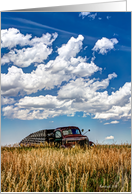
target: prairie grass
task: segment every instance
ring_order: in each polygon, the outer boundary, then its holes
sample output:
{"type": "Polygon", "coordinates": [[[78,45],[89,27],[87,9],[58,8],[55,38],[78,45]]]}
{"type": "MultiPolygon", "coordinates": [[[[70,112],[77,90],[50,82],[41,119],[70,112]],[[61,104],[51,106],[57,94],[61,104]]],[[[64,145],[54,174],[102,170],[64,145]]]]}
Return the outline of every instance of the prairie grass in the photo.
{"type": "Polygon", "coordinates": [[[1,148],[1,191],[4,192],[92,192],[90,191],[99,192],[131,192],[131,144],[113,145],[98,145],[91,149],[83,149],[77,146],[71,149],[56,148],[51,145],[41,145],[22,147],[16,146],[12,147],[8,146],[1,148]]]}

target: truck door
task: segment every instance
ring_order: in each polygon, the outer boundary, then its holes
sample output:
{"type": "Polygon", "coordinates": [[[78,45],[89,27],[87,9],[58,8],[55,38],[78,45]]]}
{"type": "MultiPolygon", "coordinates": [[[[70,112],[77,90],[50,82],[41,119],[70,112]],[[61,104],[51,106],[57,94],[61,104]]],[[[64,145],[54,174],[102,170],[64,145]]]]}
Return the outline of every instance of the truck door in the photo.
{"type": "Polygon", "coordinates": [[[55,145],[58,146],[62,145],[62,135],[60,131],[55,131],[55,145]]]}

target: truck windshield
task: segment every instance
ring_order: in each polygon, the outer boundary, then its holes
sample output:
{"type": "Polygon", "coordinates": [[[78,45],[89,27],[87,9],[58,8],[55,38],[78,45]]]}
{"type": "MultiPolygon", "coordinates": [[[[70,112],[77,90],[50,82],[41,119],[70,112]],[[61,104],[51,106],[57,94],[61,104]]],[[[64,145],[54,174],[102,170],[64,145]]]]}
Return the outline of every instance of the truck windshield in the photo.
{"type": "Polygon", "coordinates": [[[73,128],[75,129],[67,129],[62,131],[63,135],[68,135],[77,134],[81,134],[79,129],[73,128]]]}

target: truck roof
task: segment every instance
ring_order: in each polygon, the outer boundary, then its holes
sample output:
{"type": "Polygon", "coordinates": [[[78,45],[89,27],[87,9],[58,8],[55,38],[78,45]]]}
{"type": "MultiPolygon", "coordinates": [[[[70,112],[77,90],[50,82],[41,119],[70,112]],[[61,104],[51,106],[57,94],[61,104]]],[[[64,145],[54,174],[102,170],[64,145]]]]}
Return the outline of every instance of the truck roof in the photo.
{"type": "Polygon", "coordinates": [[[79,129],[78,127],[74,126],[67,126],[63,127],[59,127],[54,130],[59,130],[57,129],[61,130],[65,130],[70,128],[74,128],[79,129]]]}

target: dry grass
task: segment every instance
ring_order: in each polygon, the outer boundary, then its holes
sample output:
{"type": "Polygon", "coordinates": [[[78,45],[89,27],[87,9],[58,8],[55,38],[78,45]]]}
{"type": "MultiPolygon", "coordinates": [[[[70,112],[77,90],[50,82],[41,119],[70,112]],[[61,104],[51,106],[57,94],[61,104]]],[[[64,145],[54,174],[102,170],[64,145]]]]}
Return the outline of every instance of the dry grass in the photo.
{"type": "Polygon", "coordinates": [[[86,192],[93,191],[98,192],[105,191],[109,192],[114,191],[122,192],[127,191],[131,192],[131,145],[125,144],[123,145],[110,145],[112,146],[104,145],[98,145],[92,149],[82,149],[76,146],[75,148],[69,149],[55,148],[51,146],[42,146],[42,145],[35,147],[2,147],[1,152],[1,191],[4,192],[86,192]]]}

